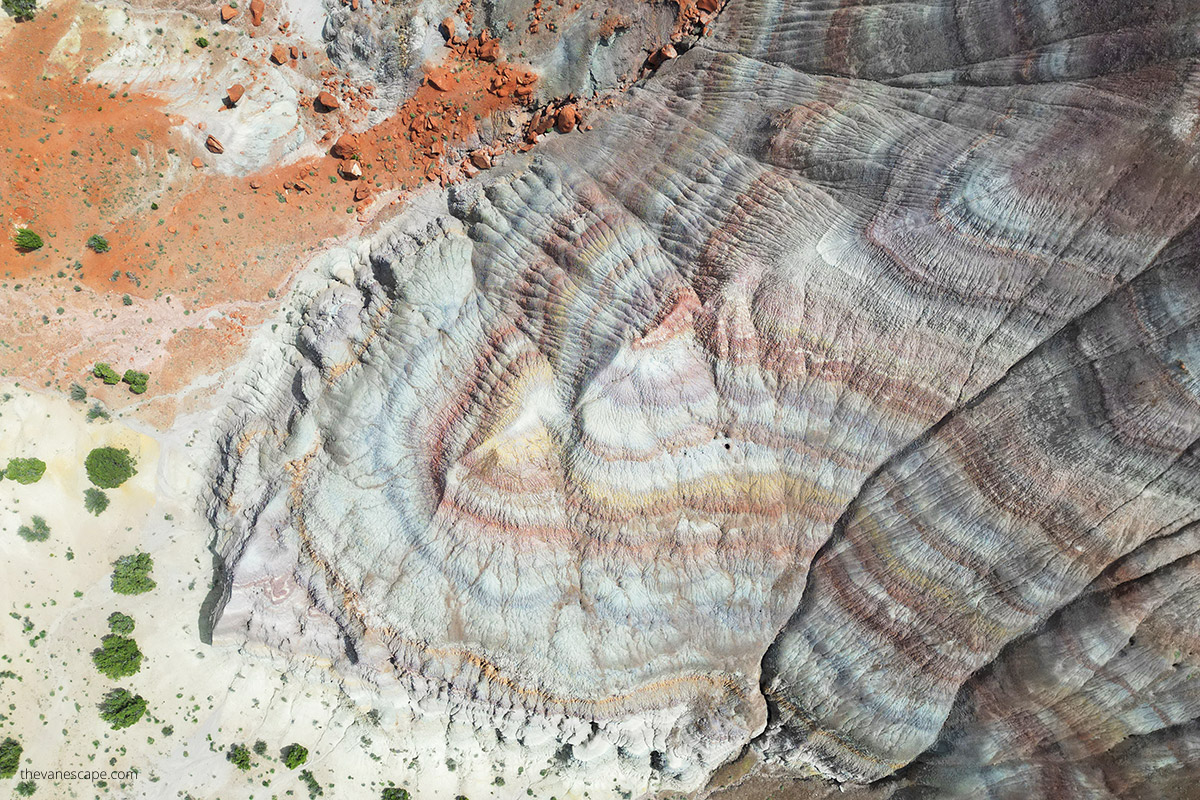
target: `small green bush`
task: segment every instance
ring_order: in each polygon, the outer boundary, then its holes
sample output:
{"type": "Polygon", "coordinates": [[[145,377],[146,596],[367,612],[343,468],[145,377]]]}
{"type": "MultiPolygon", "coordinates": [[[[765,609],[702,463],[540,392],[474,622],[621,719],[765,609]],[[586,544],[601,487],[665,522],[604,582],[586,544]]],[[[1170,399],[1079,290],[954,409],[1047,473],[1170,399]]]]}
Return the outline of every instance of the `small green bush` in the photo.
{"type": "Polygon", "coordinates": [[[209,41],[203,37],[199,37],[195,39],[195,43],[201,48],[205,48],[209,46],[209,41]]]}
{"type": "Polygon", "coordinates": [[[257,740],[252,748],[254,753],[260,756],[265,756],[269,745],[263,740],[257,740]]]}
{"type": "Polygon", "coordinates": [[[35,483],[44,475],[46,468],[45,462],[35,458],[11,458],[8,463],[3,473],[5,477],[24,485],[35,483]]]}
{"type": "Polygon", "coordinates": [[[84,506],[87,511],[97,517],[106,510],[110,504],[110,500],[106,493],[99,489],[93,488],[88,488],[84,493],[84,506]]]}
{"type": "Polygon", "coordinates": [[[135,674],[140,670],[143,655],[134,640],[128,637],[111,634],[103,637],[101,641],[102,646],[93,651],[92,658],[98,671],[110,678],[117,679],[135,674]]]}
{"type": "Polygon", "coordinates": [[[96,402],[87,412],[87,418],[89,422],[93,421],[97,419],[109,420],[110,416],[106,410],[96,402]]]}
{"type": "Polygon", "coordinates": [[[43,541],[49,539],[50,529],[44,518],[36,515],[32,517],[31,523],[32,527],[23,525],[18,528],[18,535],[25,540],[30,542],[43,541]]]}
{"type": "Polygon", "coordinates": [[[130,555],[123,556],[114,563],[114,570],[111,577],[111,588],[115,593],[129,595],[145,593],[155,588],[156,582],[148,576],[153,568],[153,560],[147,553],[138,553],[130,555]]]}
{"type": "Polygon", "coordinates": [[[102,253],[107,252],[110,248],[108,241],[100,235],[94,234],[87,241],[86,246],[97,253],[102,253]]]}
{"type": "Polygon", "coordinates": [[[120,612],[113,612],[107,619],[110,631],[115,634],[124,635],[132,633],[135,627],[135,622],[133,618],[120,612]]]}
{"type": "Polygon", "coordinates": [[[299,775],[300,780],[306,784],[309,794],[310,800],[324,794],[323,789],[309,770],[302,770],[299,775]]]}
{"type": "Polygon", "coordinates": [[[35,782],[31,780],[16,783],[15,790],[18,795],[24,797],[32,796],[35,792],[37,787],[35,782]]]}
{"type": "Polygon", "coordinates": [[[149,378],[149,374],[130,369],[125,372],[121,380],[130,385],[131,392],[135,394],[141,394],[146,392],[149,378]]]}
{"type": "Polygon", "coordinates": [[[410,800],[410,794],[406,789],[395,787],[384,788],[381,795],[381,800],[410,800]]]}
{"type": "Polygon", "coordinates": [[[102,362],[96,362],[93,368],[93,375],[101,380],[108,385],[114,385],[120,382],[121,377],[109,364],[102,362]]]}
{"type": "MultiPolygon", "coordinates": [[[[13,237],[13,241],[17,248],[27,251],[31,251],[41,248],[44,244],[43,239],[35,232],[27,228],[23,228],[16,231],[13,237]]],[[[12,0],[4,0],[6,7],[12,0]]]]}
{"type": "Polygon", "coordinates": [[[70,400],[77,402],[84,402],[87,398],[87,392],[85,388],[75,383],[71,383],[69,391],[70,400]]]}
{"type": "Polygon", "coordinates": [[[6,12],[19,21],[24,20],[32,19],[36,10],[36,0],[3,0],[2,4],[6,12]]]}
{"type": "Polygon", "coordinates": [[[101,488],[116,488],[136,474],[136,463],[127,449],[120,449],[112,447],[100,447],[90,451],[85,461],[85,467],[89,480],[95,485],[101,488]]]}
{"type": "Polygon", "coordinates": [[[19,768],[20,758],[23,748],[17,740],[10,737],[0,743],[0,779],[7,779],[13,777],[19,768]]]}
{"type": "Polygon", "coordinates": [[[251,754],[244,744],[234,744],[229,746],[227,753],[227,759],[242,771],[247,771],[251,769],[251,754]]]}
{"type": "Polygon", "coordinates": [[[107,694],[99,706],[101,719],[109,723],[113,731],[132,726],[146,713],[146,700],[139,695],[134,695],[124,689],[114,689],[107,694]]]}
{"type": "Polygon", "coordinates": [[[284,765],[289,769],[294,769],[306,763],[309,752],[307,748],[297,743],[294,743],[284,748],[281,752],[284,765]]]}

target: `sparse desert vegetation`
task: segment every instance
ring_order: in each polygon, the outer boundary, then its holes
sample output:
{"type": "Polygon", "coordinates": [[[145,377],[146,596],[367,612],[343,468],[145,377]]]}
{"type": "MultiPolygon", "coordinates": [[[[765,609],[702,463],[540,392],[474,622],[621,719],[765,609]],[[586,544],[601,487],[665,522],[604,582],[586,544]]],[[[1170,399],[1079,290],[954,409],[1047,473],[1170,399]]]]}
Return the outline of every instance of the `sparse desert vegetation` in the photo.
{"type": "Polygon", "coordinates": [[[108,385],[114,385],[120,382],[122,376],[114,370],[109,364],[102,362],[96,362],[93,367],[93,375],[101,380],[108,385]]]}
{"type": "Polygon", "coordinates": [[[114,731],[131,726],[137,722],[146,712],[147,704],[142,696],[133,694],[124,689],[114,689],[107,694],[99,706],[100,717],[109,724],[114,731]]]}
{"type": "MultiPolygon", "coordinates": [[[[23,228],[17,230],[13,235],[12,240],[15,246],[19,249],[25,251],[31,251],[39,249],[45,244],[41,236],[32,230],[27,228],[23,228]]],[[[3,0],[6,10],[13,6],[26,5],[32,7],[32,2],[28,3],[24,0],[3,0]]]]}
{"type": "Polygon", "coordinates": [[[84,506],[87,511],[97,517],[106,510],[110,504],[110,500],[106,493],[101,490],[94,488],[87,488],[84,493],[84,506]]]}
{"type": "Polygon", "coordinates": [[[100,647],[93,651],[92,658],[97,670],[109,678],[116,679],[133,675],[140,671],[143,655],[134,640],[125,636],[110,634],[102,638],[100,647]]]}
{"type": "Polygon", "coordinates": [[[19,741],[8,736],[0,745],[0,779],[7,779],[13,777],[18,770],[23,749],[19,741]]]}
{"type": "Polygon", "coordinates": [[[94,485],[103,489],[117,488],[137,473],[136,463],[127,449],[120,449],[113,447],[99,447],[90,451],[85,461],[85,468],[89,479],[94,485]]]}
{"type": "Polygon", "coordinates": [[[111,585],[112,591],[118,594],[129,595],[141,594],[155,589],[156,583],[149,575],[153,568],[153,559],[147,553],[137,553],[120,557],[114,564],[114,569],[111,578],[111,585]]]}
{"type": "Polygon", "coordinates": [[[30,525],[23,525],[18,528],[18,535],[23,539],[30,542],[38,542],[48,540],[50,533],[50,529],[44,518],[40,516],[34,515],[31,519],[30,525]]]}
{"type": "Polygon", "coordinates": [[[246,771],[251,770],[251,755],[249,749],[243,744],[234,744],[229,746],[227,753],[227,760],[241,770],[246,771]]]}
{"type": "Polygon", "coordinates": [[[281,754],[284,765],[289,769],[295,769],[304,764],[307,760],[309,752],[307,748],[297,743],[293,743],[282,750],[281,754]]]}
{"type": "Polygon", "coordinates": [[[146,392],[149,380],[149,376],[147,373],[129,369],[122,375],[122,381],[128,384],[133,394],[142,394],[146,392]]]}
{"type": "Polygon", "coordinates": [[[11,458],[3,472],[4,477],[25,485],[35,483],[42,478],[46,470],[46,463],[38,458],[11,458]]]}
{"type": "Polygon", "coordinates": [[[121,612],[113,612],[107,619],[110,631],[115,634],[122,635],[127,635],[133,632],[135,626],[135,622],[133,618],[121,612]]]}

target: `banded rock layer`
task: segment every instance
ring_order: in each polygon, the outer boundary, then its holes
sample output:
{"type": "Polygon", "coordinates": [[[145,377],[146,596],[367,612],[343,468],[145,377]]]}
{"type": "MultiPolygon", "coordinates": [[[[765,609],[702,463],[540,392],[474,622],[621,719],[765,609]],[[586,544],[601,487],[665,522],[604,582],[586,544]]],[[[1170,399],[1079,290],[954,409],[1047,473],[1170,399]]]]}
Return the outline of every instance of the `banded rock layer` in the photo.
{"type": "Polygon", "coordinates": [[[227,580],[218,633],[329,658],[385,691],[389,682],[534,741],[557,740],[583,761],[613,750],[635,771],[648,764],[663,783],[691,788],[749,744],[775,767],[852,782],[888,781],[889,791],[1018,796],[1043,783],[1085,796],[1103,792],[1176,791],[1191,768],[1197,715],[1194,544],[1200,490],[1195,447],[1200,434],[1200,278],[1197,274],[1197,3],[729,3],[714,31],[591,120],[594,129],[554,140],[421,204],[360,250],[330,255],[336,280],[310,295],[291,335],[251,366],[228,417],[214,517],[227,580]]]}

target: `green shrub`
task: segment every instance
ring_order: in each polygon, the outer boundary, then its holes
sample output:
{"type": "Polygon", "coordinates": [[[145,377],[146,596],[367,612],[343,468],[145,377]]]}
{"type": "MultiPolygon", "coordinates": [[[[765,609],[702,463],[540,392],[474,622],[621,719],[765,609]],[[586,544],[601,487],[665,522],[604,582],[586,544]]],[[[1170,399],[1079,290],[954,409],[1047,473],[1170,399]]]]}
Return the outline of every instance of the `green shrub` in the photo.
{"type": "Polygon", "coordinates": [[[227,753],[227,759],[241,770],[246,771],[251,770],[251,758],[250,751],[242,744],[234,744],[229,746],[227,753]]]}
{"type": "Polygon", "coordinates": [[[252,748],[254,753],[260,756],[265,756],[269,745],[263,740],[257,740],[252,748]]]}
{"type": "Polygon", "coordinates": [[[17,740],[10,737],[0,743],[0,779],[7,779],[13,777],[19,768],[20,758],[23,748],[17,740]]]}
{"type": "Polygon", "coordinates": [[[302,770],[298,776],[306,785],[308,789],[310,800],[324,794],[323,789],[319,783],[315,779],[310,770],[302,770]]]}
{"type": "Polygon", "coordinates": [[[135,622],[133,618],[120,612],[112,612],[107,620],[110,630],[113,634],[126,635],[132,633],[135,627],[135,622]]]}
{"type": "Polygon", "coordinates": [[[95,362],[93,369],[93,375],[101,380],[108,385],[114,385],[120,382],[121,377],[109,364],[102,362],[95,362]]]}
{"type": "Polygon", "coordinates": [[[406,789],[395,787],[384,788],[382,792],[381,800],[410,800],[410,794],[406,789]]]}
{"type": "Polygon", "coordinates": [[[199,37],[194,41],[200,48],[204,48],[208,47],[209,43],[207,39],[203,37],[199,37]]]}
{"type": "Polygon", "coordinates": [[[132,370],[126,370],[121,380],[130,385],[130,389],[132,393],[137,394],[145,393],[149,379],[149,375],[143,372],[132,370]]]}
{"type": "Polygon", "coordinates": [[[117,730],[134,725],[146,713],[146,700],[139,695],[134,695],[124,689],[116,689],[109,692],[99,705],[100,716],[104,721],[108,722],[113,730],[117,730]]]}
{"type": "MultiPolygon", "coordinates": [[[[35,250],[41,248],[44,244],[42,238],[35,232],[27,228],[23,228],[16,231],[12,238],[16,247],[22,250],[29,251],[35,250]]],[[[3,0],[6,7],[15,2],[19,3],[22,0],[3,0]]]]}
{"type": "Polygon", "coordinates": [[[97,253],[102,253],[107,252],[110,248],[108,241],[103,237],[97,234],[94,234],[88,238],[86,246],[97,253]]]}
{"type": "Polygon", "coordinates": [[[69,390],[69,394],[72,401],[79,402],[84,402],[87,398],[87,392],[85,388],[76,383],[72,383],[69,390]]]}
{"type": "Polygon", "coordinates": [[[106,410],[98,403],[94,403],[87,413],[87,418],[89,422],[99,419],[109,420],[110,416],[106,410]]]}
{"type": "Polygon", "coordinates": [[[143,655],[133,639],[113,634],[102,637],[101,646],[92,652],[92,659],[99,672],[112,679],[117,679],[135,674],[140,670],[143,655]]]}
{"type": "Polygon", "coordinates": [[[116,488],[136,474],[136,463],[127,449],[120,449],[112,447],[100,447],[90,451],[85,461],[85,467],[89,480],[95,485],[101,488],[116,488]]]}
{"type": "Polygon", "coordinates": [[[4,476],[21,484],[27,485],[38,482],[44,474],[46,469],[46,463],[36,458],[11,458],[4,471],[4,476]]]}
{"type": "Polygon", "coordinates": [[[32,18],[36,10],[36,0],[3,0],[3,6],[6,12],[18,20],[27,20],[32,18]]]}
{"type": "Polygon", "coordinates": [[[109,507],[110,501],[106,493],[101,490],[94,488],[88,488],[84,493],[84,502],[85,510],[94,515],[98,516],[109,507]]]}
{"type": "Polygon", "coordinates": [[[37,787],[35,782],[31,780],[16,783],[15,790],[18,795],[24,797],[32,796],[35,792],[37,787]]]}
{"type": "Polygon", "coordinates": [[[31,521],[32,527],[23,525],[18,528],[18,535],[27,541],[33,542],[38,541],[44,541],[49,538],[50,529],[43,517],[34,515],[31,521]]]}
{"type": "Polygon", "coordinates": [[[148,576],[153,568],[153,560],[147,553],[138,553],[130,555],[123,556],[114,563],[114,570],[111,577],[111,588],[115,593],[129,595],[145,593],[155,588],[156,582],[148,576]]]}
{"type": "Polygon", "coordinates": [[[309,752],[306,747],[297,743],[294,743],[284,748],[281,753],[284,765],[289,769],[294,769],[306,763],[309,752]]]}

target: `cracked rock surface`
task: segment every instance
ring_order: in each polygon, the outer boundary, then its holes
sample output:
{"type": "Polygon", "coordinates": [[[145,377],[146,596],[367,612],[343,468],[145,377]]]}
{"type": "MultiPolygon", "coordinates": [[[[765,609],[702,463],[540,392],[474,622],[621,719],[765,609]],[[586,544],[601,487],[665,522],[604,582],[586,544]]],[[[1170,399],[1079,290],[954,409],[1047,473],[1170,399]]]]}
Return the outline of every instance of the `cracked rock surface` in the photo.
{"type": "MultiPolygon", "coordinates": [[[[745,0],[726,4],[710,36],[695,41],[569,135],[557,135],[455,187],[428,190],[374,236],[326,254],[275,337],[259,344],[227,415],[212,510],[224,572],[214,636],[323,659],[382,698],[404,697],[560,749],[565,760],[612,763],[661,787],[699,790],[724,763],[747,757],[798,797],[827,781],[874,785],[870,796],[1019,797],[1187,797],[1200,759],[1200,528],[1200,326],[1197,2],[784,3],[745,0]]],[[[557,67],[555,51],[543,55],[550,79],[583,94],[592,78],[557,67]]],[[[728,797],[753,797],[753,775],[723,790],[728,797]]]]}

